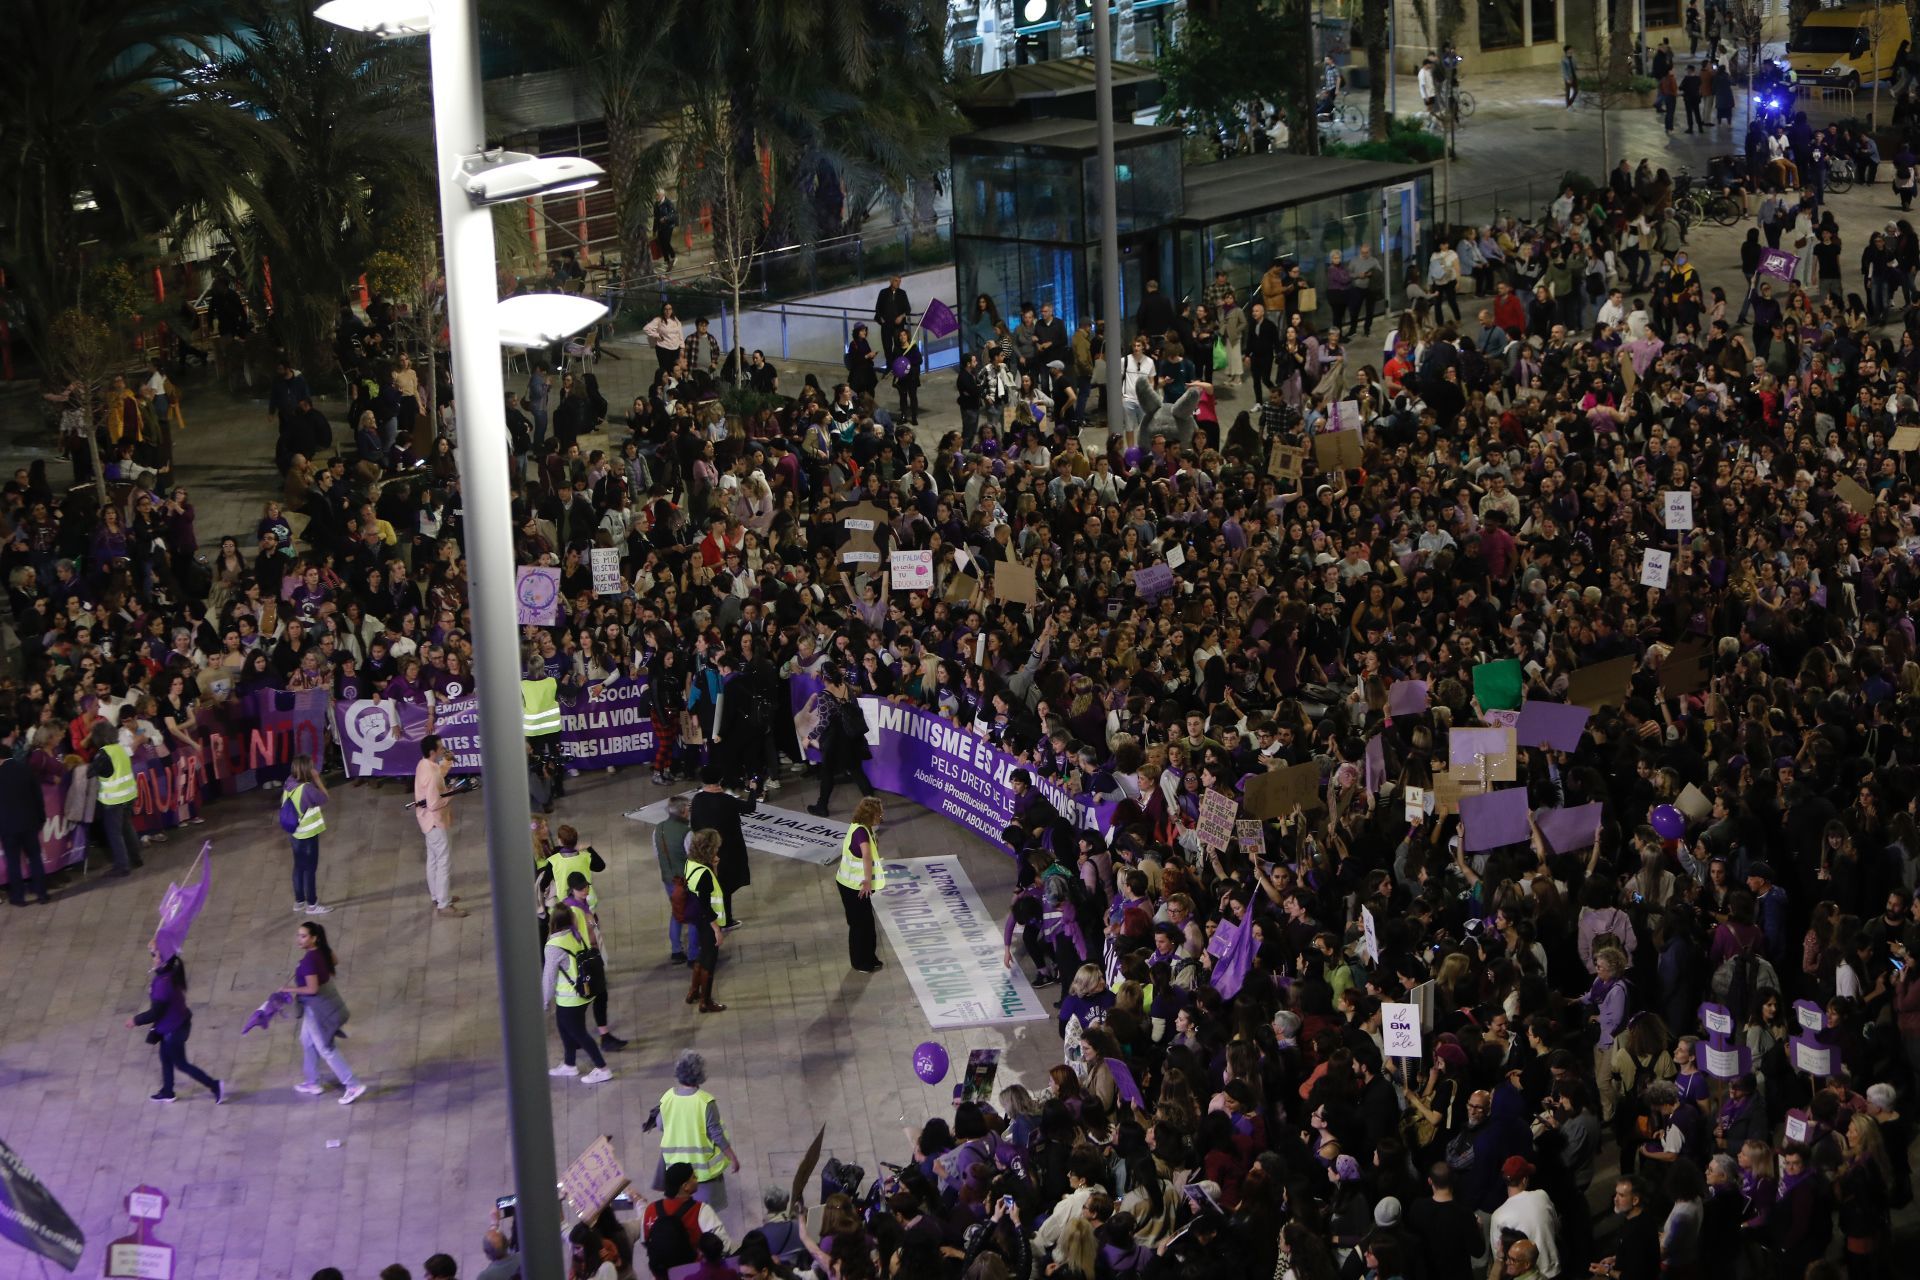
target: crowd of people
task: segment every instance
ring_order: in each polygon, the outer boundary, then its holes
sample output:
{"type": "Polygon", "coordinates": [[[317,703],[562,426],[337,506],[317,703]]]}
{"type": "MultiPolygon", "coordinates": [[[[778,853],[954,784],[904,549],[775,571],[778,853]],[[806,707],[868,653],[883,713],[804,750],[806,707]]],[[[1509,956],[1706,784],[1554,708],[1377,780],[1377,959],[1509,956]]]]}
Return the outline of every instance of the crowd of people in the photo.
{"type": "MultiPolygon", "coordinates": [[[[1920,1043],[1914,860],[1920,856],[1914,496],[1899,430],[1919,424],[1917,332],[1876,324],[1913,285],[1913,229],[1868,232],[1853,293],[1839,225],[1817,190],[1765,196],[1739,281],[1702,280],[1661,173],[1626,170],[1528,224],[1442,229],[1378,348],[1369,336],[1384,266],[1344,269],[1337,302],[1360,336],[1327,325],[1288,263],[1186,302],[1151,293],[1132,326],[1113,431],[1082,438],[1102,331],[1082,318],[984,297],[962,319],[961,428],[923,444],[908,299],[885,295],[848,375],[729,421],[712,397],[731,370],[676,321],[648,329],[661,368],[621,425],[587,376],[535,360],[526,401],[510,397],[518,559],[562,568],[560,622],[524,635],[530,684],[648,678],[659,748],[653,776],[703,782],[655,846],[693,1005],[718,1014],[712,979],[746,874],[737,814],[817,747],[821,812],[864,752],[860,698],[909,700],[1015,754],[1006,957],[1060,999],[1061,1062],[1048,1075],[966,1099],[909,1134],[879,1178],[835,1165],[813,1213],[789,1206],[751,1231],[723,1190],[739,1167],[699,1062],[679,1063],[651,1200],[637,1216],[573,1229],[573,1274],[598,1280],[689,1265],[695,1275],[1178,1277],[1409,1280],[1701,1277],[1710,1265],[1760,1280],[1886,1273],[1893,1211],[1907,1205],[1920,1043]],[[1451,765],[1453,733],[1500,719],[1475,671],[1512,659],[1524,700],[1586,699],[1592,713],[1570,749],[1517,741],[1509,774],[1451,765]],[[1459,806],[1487,789],[1524,791],[1529,831],[1492,848],[1465,838],[1459,806]],[[1261,775],[1312,764],[1319,783],[1283,812],[1249,813],[1261,775]],[[1382,1005],[1422,1007],[1423,1056],[1387,1056],[1382,1005]],[[893,549],[933,551],[932,591],[892,591],[882,571],[893,549]],[[1261,820],[1260,835],[1216,842],[1201,814],[1214,793],[1261,820]],[[1779,223],[1813,274],[1762,275],[1758,239],[1779,223]],[[877,562],[843,560],[850,506],[877,504],[877,562]],[[1318,447],[1340,403],[1363,423],[1358,466],[1318,447]],[[817,725],[796,725],[786,683],[803,672],[826,686],[817,725]],[[1539,814],[1597,802],[1592,832],[1549,839],[1539,814]],[[992,584],[1009,561],[1034,571],[1036,603],[1013,603],[992,584]],[[621,593],[596,596],[586,553],[620,551],[621,593]],[[1621,657],[1632,673],[1597,697],[1581,671],[1621,657]],[[1648,551],[1672,552],[1663,586],[1646,585],[1648,551]],[[1688,494],[1692,528],[1669,525],[1670,493],[1688,494]],[[881,376],[904,382],[897,411],[875,402],[881,376]],[[1085,823],[1092,803],[1119,806],[1110,828],[1085,823]],[[1254,403],[1223,423],[1242,379],[1254,403]]],[[[135,756],[200,751],[195,704],[257,688],[317,689],[437,706],[471,685],[454,401],[384,354],[356,384],[357,456],[332,456],[304,375],[283,365],[271,398],[287,487],[252,530],[199,557],[192,504],[153,442],[101,421],[114,489],[57,491],[42,461],[4,486],[9,602],[24,664],[8,682],[7,779],[87,776],[81,819],[130,871],[142,842],[116,812],[135,756]]],[[[611,1079],[591,853],[563,826],[541,850],[550,880],[545,979],[565,1050],[555,1074],[611,1079]]],[[[360,1087],[331,1042],[345,1016],[324,929],[304,923],[297,983],[311,1092],[324,1062],[352,1097],[360,1087]]],[[[838,871],[856,968],[878,969],[868,899],[884,877],[866,804],[838,871]]],[[[296,907],[319,897],[298,846],[328,761],[295,779],[296,907]]],[[[9,891],[46,889],[8,806],[9,891]]],[[[149,1020],[164,1038],[186,975],[157,966],[149,1020]]],[[[529,747],[535,783],[564,784],[565,761],[529,747]]],[[[492,1235],[487,1280],[512,1276],[510,1239],[492,1235]]]]}

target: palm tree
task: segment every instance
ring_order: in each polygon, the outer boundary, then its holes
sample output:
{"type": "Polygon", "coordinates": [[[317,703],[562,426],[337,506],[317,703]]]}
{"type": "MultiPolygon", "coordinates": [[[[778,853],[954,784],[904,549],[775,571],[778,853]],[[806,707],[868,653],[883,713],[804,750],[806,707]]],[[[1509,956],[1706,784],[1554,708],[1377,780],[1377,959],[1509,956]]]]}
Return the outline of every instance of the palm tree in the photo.
{"type": "Polygon", "coordinates": [[[244,207],[230,229],[251,264],[270,261],[276,335],[298,364],[326,368],[332,313],[374,249],[377,209],[415,199],[432,200],[423,48],[344,32],[314,17],[305,3],[245,0],[236,7],[243,30],[233,54],[220,60],[212,93],[229,106],[262,122],[271,143],[248,179],[244,207]]]}
{"type": "Polygon", "coordinates": [[[222,203],[261,151],[259,123],[206,97],[206,73],[232,30],[221,6],[206,0],[13,0],[8,13],[11,44],[6,75],[0,77],[0,189],[9,193],[11,208],[0,208],[0,247],[20,296],[28,341],[42,350],[52,314],[79,303],[89,242],[120,243],[156,232],[184,203],[222,203]]]}

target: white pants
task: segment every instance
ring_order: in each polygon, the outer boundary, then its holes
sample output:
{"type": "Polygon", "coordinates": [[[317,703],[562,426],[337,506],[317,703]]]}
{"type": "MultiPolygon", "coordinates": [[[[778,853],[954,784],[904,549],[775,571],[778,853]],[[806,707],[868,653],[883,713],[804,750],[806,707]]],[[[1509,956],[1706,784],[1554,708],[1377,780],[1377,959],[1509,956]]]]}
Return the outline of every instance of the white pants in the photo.
{"type": "Polygon", "coordinates": [[[445,827],[437,827],[425,833],[426,851],[426,878],[430,895],[437,909],[451,906],[449,842],[449,833],[445,827]]]}
{"type": "Polygon", "coordinates": [[[351,1088],[356,1082],[352,1069],[342,1055],[328,1045],[311,1014],[302,1014],[300,1028],[300,1040],[303,1050],[305,1083],[318,1084],[319,1066],[323,1061],[342,1086],[351,1088]]]}

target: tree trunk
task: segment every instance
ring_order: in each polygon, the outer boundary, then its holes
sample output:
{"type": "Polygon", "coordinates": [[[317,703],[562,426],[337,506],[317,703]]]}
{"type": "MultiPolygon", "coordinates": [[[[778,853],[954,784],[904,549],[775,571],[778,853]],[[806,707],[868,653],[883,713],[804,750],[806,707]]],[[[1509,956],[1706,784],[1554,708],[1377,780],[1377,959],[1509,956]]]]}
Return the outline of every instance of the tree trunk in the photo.
{"type": "Polygon", "coordinates": [[[1375,141],[1384,141],[1388,135],[1388,87],[1394,72],[1391,62],[1389,47],[1390,0],[1364,0],[1365,47],[1369,70],[1369,138],[1375,141]]]}
{"type": "Polygon", "coordinates": [[[1607,54],[1607,77],[1617,82],[1629,75],[1635,5],[1635,0],[1611,0],[1607,54]]]}

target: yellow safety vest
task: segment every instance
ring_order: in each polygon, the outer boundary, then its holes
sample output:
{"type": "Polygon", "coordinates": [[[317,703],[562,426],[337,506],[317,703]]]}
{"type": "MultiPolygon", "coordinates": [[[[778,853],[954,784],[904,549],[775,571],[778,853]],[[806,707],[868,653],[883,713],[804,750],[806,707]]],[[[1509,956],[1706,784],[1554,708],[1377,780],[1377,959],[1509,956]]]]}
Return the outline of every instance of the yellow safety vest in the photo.
{"type": "Polygon", "coordinates": [[[557,700],[557,682],[551,677],[538,680],[522,680],[521,685],[524,733],[529,737],[542,736],[559,732],[562,727],[562,716],[557,700]]]}
{"type": "Polygon", "coordinates": [[[110,743],[101,748],[113,764],[113,773],[101,781],[97,803],[113,806],[133,804],[137,794],[137,786],[130,755],[125,748],[117,743],[110,743]]]}
{"type": "Polygon", "coordinates": [[[684,1162],[691,1165],[698,1180],[702,1182],[718,1179],[726,1171],[727,1160],[723,1149],[711,1139],[707,1131],[708,1112],[715,1100],[704,1088],[685,1096],[670,1089],[659,1100],[661,1132],[660,1157],[665,1164],[684,1162]]]}
{"type": "Polygon", "coordinates": [[[872,830],[858,823],[851,824],[843,837],[839,863],[835,879],[838,884],[858,892],[867,879],[862,856],[854,849],[853,836],[856,831],[866,831],[873,863],[872,889],[877,892],[884,885],[885,875],[876,836],[872,830]]]}
{"type": "Polygon", "coordinates": [[[727,925],[724,895],[714,872],[703,864],[688,862],[685,879],[687,891],[690,896],[705,896],[715,917],[715,927],[727,925]],[[702,890],[700,881],[704,876],[706,888],[702,890]]]}
{"type": "Polygon", "coordinates": [[[579,954],[584,948],[584,943],[569,930],[560,930],[550,935],[546,943],[567,953],[561,967],[559,979],[556,984],[554,996],[556,1003],[564,1007],[581,1007],[591,1003],[591,996],[580,994],[575,981],[579,978],[579,954]]]}
{"type": "Polygon", "coordinates": [[[552,869],[555,901],[567,897],[570,891],[568,881],[571,874],[577,871],[586,878],[588,885],[587,901],[590,908],[597,906],[597,894],[593,888],[592,877],[592,851],[555,852],[548,860],[547,865],[552,869]]]}
{"type": "Polygon", "coordinates": [[[311,809],[304,808],[303,801],[306,784],[298,784],[288,794],[288,798],[292,803],[298,817],[298,823],[291,837],[297,839],[302,839],[320,835],[327,829],[323,811],[319,805],[311,809]]]}

